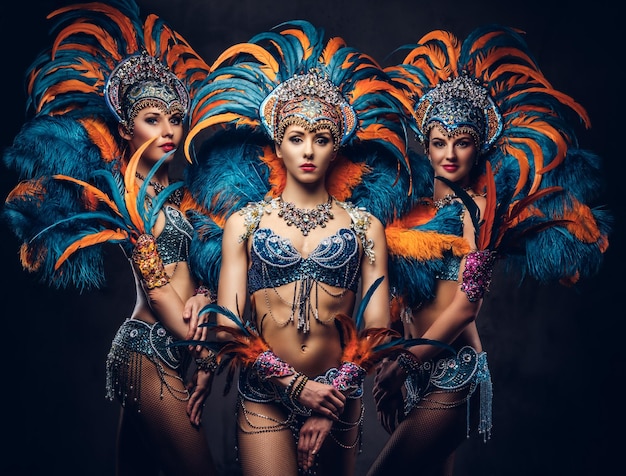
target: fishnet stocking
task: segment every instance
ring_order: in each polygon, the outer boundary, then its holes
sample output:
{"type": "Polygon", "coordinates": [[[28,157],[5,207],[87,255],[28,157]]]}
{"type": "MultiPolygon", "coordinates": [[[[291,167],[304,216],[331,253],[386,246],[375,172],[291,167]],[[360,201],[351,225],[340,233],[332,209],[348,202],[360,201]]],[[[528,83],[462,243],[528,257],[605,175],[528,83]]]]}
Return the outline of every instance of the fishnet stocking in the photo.
{"type": "MultiPolygon", "coordinates": [[[[184,383],[173,377],[165,377],[168,384],[176,390],[176,397],[162,384],[156,366],[142,354],[140,365],[133,369],[141,375],[130,375],[130,383],[140,377],[140,389],[132,388],[131,392],[141,391],[138,404],[133,393],[128,396],[125,407],[122,411],[118,436],[118,449],[117,472],[118,476],[166,475],[213,476],[216,472],[204,431],[192,425],[186,412],[187,401],[182,400],[184,387],[184,383]]],[[[171,369],[167,368],[168,373],[175,373],[171,369]]]]}
{"type": "MultiPolygon", "coordinates": [[[[467,402],[463,401],[467,394],[468,388],[460,392],[428,394],[426,398],[442,403],[442,405],[426,401],[421,401],[421,406],[427,408],[415,408],[398,426],[366,475],[373,476],[408,473],[417,476],[453,476],[454,450],[467,438],[467,402]],[[440,407],[461,401],[460,405],[444,408],[440,407]]],[[[479,392],[475,392],[471,399],[471,428],[475,428],[477,421],[479,392]]]]}
{"type": "MultiPolygon", "coordinates": [[[[287,412],[281,405],[269,403],[260,403],[244,401],[245,407],[239,406],[237,419],[238,423],[238,454],[243,474],[247,476],[293,476],[302,475],[297,466],[297,438],[288,425],[292,423],[287,412]]],[[[317,457],[315,467],[308,474],[314,474],[318,476],[344,476],[354,474],[356,456],[359,450],[361,425],[343,425],[339,423],[335,425],[331,433],[326,439],[317,457]],[[343,428],[347,431],[337,431],[343,428]]],[[[349,399],[342,417],[343,421],[350,423],[358,422],[361,417],[361,401],[349,399]]]]}

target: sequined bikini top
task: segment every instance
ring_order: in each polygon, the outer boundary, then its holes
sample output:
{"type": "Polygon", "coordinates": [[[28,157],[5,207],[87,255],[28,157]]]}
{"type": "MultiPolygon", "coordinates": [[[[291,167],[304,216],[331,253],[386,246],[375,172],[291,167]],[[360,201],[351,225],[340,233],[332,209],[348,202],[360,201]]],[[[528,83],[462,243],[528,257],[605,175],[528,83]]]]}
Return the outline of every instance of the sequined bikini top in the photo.
{"type": "MultiPolygon", "coordinates": [[[[456,255],[451,251],[446,251],[443,256],[441,263],[435,273],[435,278],[440,280],[457,281],[459,278],[459,272],[462,257],[456,255]]],[[[461,212],[458,216],[460,223],[459,231],[462,235],[463,229],[463,218],[467,208],[461,203],[461,212]]],[[[440,208],[449,206],[454,203],[458,203],[444,197],[443,202],[439,207],[440,208]]]]}
{"type": "Polygon", "coordinates": [[[346,210],[352,219],[352,227],[339,229],[335,234],[323,239],[310,255],[304,258],[289,240],[276,234],[269,228],[258,228],[262,215],[276,209],[276,199],[249,204],[239,212],[245,217],[246,233],[239,238],[243,241],[252,236],[251,253],[251,267],[248,273],[248,289],[251,294],[259,289],[273,288],[297,281],[314,281],[354,291],[358,288],[361,258],[359,251],[359,240],[369,261],[374,262],[373,242],[364,235],[370,223],[370,213],[347,202],[335,202],[346,210]]]}
{"type": "Polygon", "coordinates": [[[454,255],[451,251],[447,251],[443,256],[442,265],[441,269],[437,270],[435,277],[440,280],[458,281],[459,277],[459,273],[461,260],[461,257],[454,255]]]}
{"type": "Polygon", "coordinates": [[[165,216],[165,225],[162,231],[156,239],[157,249],[162,259],[164,264],[187,261],[189,252],[189,245],[191,241],[194,228],[179,209],[167,205],[162,208],[165,216]]]}
{"type": "Polygon", "coordinates": [[[360,258],[357,237],[353,230],[346,228],[339,229],[334,235],[324,238],[315,249],[305,259],[294,246],[289,239],[281,237],[268,228],[262,228],[253,232],[251,250],[251,267],[248,273],[248,289],[251,294],[260,289],[273,288],[297,281],[311,279],[322,283],[356,292],[358,285],[358,279],[360,268],[360,258]]]}

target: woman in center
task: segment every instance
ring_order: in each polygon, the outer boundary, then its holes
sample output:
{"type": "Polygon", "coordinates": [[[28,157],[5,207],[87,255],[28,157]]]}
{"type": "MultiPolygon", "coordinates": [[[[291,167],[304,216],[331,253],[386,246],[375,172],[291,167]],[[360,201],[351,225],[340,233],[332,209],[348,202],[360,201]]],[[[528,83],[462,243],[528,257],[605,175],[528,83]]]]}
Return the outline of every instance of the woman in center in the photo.
{"type": "MultiPolygon", "coordinates": [[[[269,451],[290,453],[295,450],[292,430],[298,445],[298,463],[305,469],[311,466],[314,456],[324,447],[325,463],[334,465],[320,473],[350,474],[358,447],[362,421],[362,384],[365,372],[354,363],[342,362],[342,339],[334,319],[339,314],[352,315],[360,277],[365,290],[387,272],[385,237],[381,222],[366,212],[334,199],[326,187],[326,175],[336,158],[342,119],[317,97],[283,104],[273,125],[276,155],[285,166],[285,186],[280,196],[270,201],[253,204],[230,216],[225,225],[218,303],[237,313],[246,297],[249,292],[253,325],[271,349],[259,355],[254,365],[241,371],[238,417],[238,443],[245,474],[255,471],[260,461],[273,461],[262,456],[269,451]],[[327,109],[328,116],[304,118],[305,107],[327,109]],[[370,259],[362,250],[370,242],[375,255],[370,259]]],[[[365,314],[366,326],[387,327],[389,318],[387,285],[383,283],[374,293],[365,314]]],[[[277,474],[297,474],[296,457],[274,459],[272,464],[287,466],[277,474]]]]}
{"type": "MultiPolygon", "coordinates": [[[[237,411],[237,453],[244,475],[353,474],[363,426],[363,381],[370,367],[354,349],[377,341],[355,338],[354,312],[359,301],[368,304],[357,315],[363,331],[381,330],[378,336],[388,333],[390,306],[385,231],[379,215],[390,214],[395,195],[406,197],[408,170],[397,165],[405,160],[401,106],[384,72],[370,58],[347,47],[340,38],[322,44],[321,32],[306,22],[291,22],[279,30],[255,37],[251,42],[231,47],[212,66],[207,85],[194,109],[205,111],[191,130],[187,150],[199,131],[215,125],[227,126],[205,142],[190,171],[189,184],[192,194],[207,207],[203,223],[197,224],[200,238],[216,238],[206,230],[222,229],[219,261],[218,308],[226,308],[217,314],[218,340],[229,341],[238,327],[251,331],[244,346],[236,346],[240,357],[237,411]]],[[[202,255],[206,263],[214,262],[210,254],[202,255]]],[[[217,240],[203,239],[208,247],[217,240]]]]}

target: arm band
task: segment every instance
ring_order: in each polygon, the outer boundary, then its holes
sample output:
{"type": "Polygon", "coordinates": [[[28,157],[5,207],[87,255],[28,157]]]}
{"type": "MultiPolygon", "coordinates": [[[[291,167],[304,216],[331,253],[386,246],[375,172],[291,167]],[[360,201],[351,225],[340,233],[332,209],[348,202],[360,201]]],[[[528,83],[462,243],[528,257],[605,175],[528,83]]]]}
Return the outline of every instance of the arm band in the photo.
{"type": "Polygon", "coordinates": [[[397,364],[402,368],[407,375],[409,375],[415,372],[420,369],[420,363],[417,359],[412,353],[408,352],[402,352],[396,359],[397,364]]]}
{"type": "Polygon", "coordinates": [[[295,374],[296,373],[295,369],[285,362],[283,361],[271,351],[267,350],[259,354],[253,366],[261,380],[266,380],[275,377],[282,377],[295,374]]]}
{"type": "Polygon", "coordinates": [[[209,349],[209,353],[207,356],[200,358],[196,358],[195,362],[199,370],[201,370],[207,373],[210,372],[212,373],[216,371],[219,366],[217,362],[216,353],[209,349]]]}
{"type": "Polygon", "coordinates": [[[475,251],[468,253],[462,277],[461,290],[466,293],[467,297],[470,302],[474,302],[480,300],[489,288],[491,282],[492,272],[496,257],[496,252],[489,250],[484,250],[480,251],[475,251]]]}
{"type": "Polygon", "coordinates": [[[158,287],[168,284],[170,278],[165,271],[163,262],[158,252],[154,236],[147,234],[142,234],[138,238],[132,253],[132,259],[140,273],[148,289],[152,289],[158,287]]]}
{"type": "Polygon", "coordinates": [[[332,379],[332,385],[337,389],[343,392],[351,393],[357,390],[361,389],[366,375],[366,371],[358,365],[352,362],[344,362],[341,366],[337,375],[332,379]]]}

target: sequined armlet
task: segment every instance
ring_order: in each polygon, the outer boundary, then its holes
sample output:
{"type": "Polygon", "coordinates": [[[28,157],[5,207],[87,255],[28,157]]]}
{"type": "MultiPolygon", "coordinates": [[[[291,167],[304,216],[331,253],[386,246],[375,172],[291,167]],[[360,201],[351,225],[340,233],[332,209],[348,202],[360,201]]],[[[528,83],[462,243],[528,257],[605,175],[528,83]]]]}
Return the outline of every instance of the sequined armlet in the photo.
{"type": "Polygon", "coordinates": [[[374,245],[373,240],[367,238],[366,232],[369,227],[371,222],[370,219],[371,215],[365,208],[356,206],[350,202],[343,202],[336,200],[336,203],[346,210],[346,211],[350,216],[352,220],[352,227],[362,244],[365,255],[367,256],[370,263],[374,263],[375,259],[375,254],[373,249],[374,245]]]}

